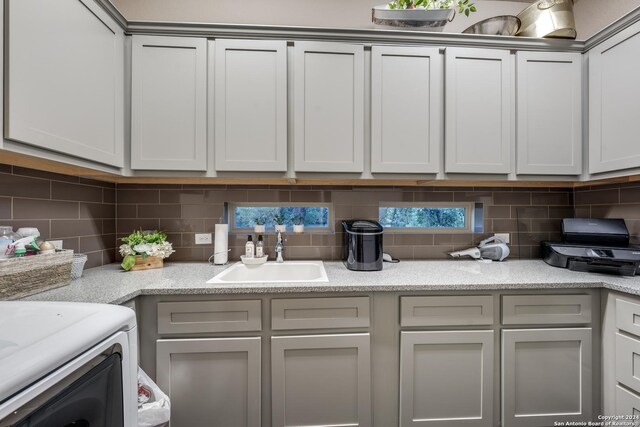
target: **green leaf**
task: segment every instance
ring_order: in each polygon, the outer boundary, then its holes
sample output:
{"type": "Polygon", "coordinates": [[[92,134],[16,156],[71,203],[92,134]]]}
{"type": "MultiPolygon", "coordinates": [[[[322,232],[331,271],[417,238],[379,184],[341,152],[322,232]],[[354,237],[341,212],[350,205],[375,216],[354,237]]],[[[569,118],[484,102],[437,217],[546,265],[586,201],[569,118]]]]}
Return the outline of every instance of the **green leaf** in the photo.
{"type": "Polygon", "coordinates": [[[471,5],[469,9],[470,9],[471,12],[476,12],[477,10],[475,6],[476,5],[471,5]]]}
{"type": "Polygon", "coordinates": [[[136,257],[133,255],[128,255],[126,256],[125,256],[121,264],[121,266],[125,271],[129,271],[135,264],[136,257]]]}
{"type": "Polygon", "coordinates": [[[467,17],[468,17],[470,13],[469,9],[465,9],[465,10],[464,12],[467,17]]]}

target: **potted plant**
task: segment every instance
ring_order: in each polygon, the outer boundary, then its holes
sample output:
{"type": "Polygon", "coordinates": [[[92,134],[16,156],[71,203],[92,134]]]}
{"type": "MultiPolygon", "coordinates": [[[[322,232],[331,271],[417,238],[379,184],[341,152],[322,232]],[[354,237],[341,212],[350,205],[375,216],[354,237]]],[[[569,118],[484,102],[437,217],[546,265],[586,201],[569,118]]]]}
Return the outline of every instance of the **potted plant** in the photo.
{"type": "Polygon", "coordinates": [[[131,271],[158,268],[163,268],[163,260],[175,252],[172,247],[171,243],[166,241],[167,237],[166,233],[157,231],[140,231],[134,232],[128,236],[121,239],[123,243],[119,248],[119,252],[124,258],[121,264],[122,268],[127,271],[131,271]]]}
{"type": "Polygon", "coordinates": [[[273,216],[273,220],[275,223],[275,233],[280,232],[284,233],[286,230],[286,226],[285,224],[286,218],[282,213],[278,213],[273,216]]]}
{"type": "Polygon", "coordinates": [[[266,230],[265,223],[266,225],[266,219],[263,215],[257,216],[259,217],[254,218],[254,232],[257,234],[264,234],[266,230]]]}
{"type": "Polygon", "coordinates": [[[296,233],[303,233],[304,231],[304,216],[301,212],[294,214],[291,219],[291,220],[293,224],[293,232],[296,233]]]}
{"type": "Polygon", "coordinates": [[[374,24],[379,25],[402,27],[406,29],[418,29],[437,32],[442,31],[447,22],[451,22],[455,16],[456,11],[467,16],[476,11],[476,6],[468,0],[392,0],[387,5],[377,6],[372,9],[372,20],[374,24]]]}

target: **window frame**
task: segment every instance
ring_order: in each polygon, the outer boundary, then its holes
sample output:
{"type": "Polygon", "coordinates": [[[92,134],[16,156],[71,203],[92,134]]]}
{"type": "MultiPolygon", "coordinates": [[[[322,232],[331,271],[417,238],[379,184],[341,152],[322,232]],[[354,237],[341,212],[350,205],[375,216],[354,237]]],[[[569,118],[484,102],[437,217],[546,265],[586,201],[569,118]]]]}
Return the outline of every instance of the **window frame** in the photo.
{"type": "Polygon", "coordinates": [[[403,202],[381,201],[378,206],[378,221],[380,221],[380,208],[464,208],[466,213],[465,216],[465,228],[437,228],[415,227],[384,227],[385,232],[403,234],[407,233],[416,234],[468,234],[482,232],[482,229],[478,229],[477,225],[483,226],[483,224],[475,224],[484,217],[482,215],[478,219],[478,208],[482,212],[483,207],[481,203],[471,202],[403,202]]]}
{"type": "MultiPolygon", "coordinates": [[[[271,208],[302,207],[323,207],[328,209],[328,218],[327,216],[328,225],[326,228],[312,227],[305,226],[304,233],[311,234],[333,234],[335,231],[335,225],[334,208],[333,203],[329,202],[240,202],[229,202],[227,206],[227,215],[229,226],[229,232],[232,234],[242,234],[253,233],[254,228],[241,228],[235,227],[235,207],[271,208]]],[[[266,228],[265,234],[276,234],[274,227],[266,228]]],[[[293,232],[292,228],[288,228],[287,232],[293,232]]]]}

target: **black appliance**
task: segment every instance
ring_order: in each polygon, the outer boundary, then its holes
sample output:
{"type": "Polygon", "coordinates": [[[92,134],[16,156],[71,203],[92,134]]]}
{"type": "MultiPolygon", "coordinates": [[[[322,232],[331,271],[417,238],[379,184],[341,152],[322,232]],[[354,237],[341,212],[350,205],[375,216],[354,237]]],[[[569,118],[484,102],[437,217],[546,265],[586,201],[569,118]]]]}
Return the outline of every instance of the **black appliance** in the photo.
{"type": "Polygon", "coordinates": [[[383,228],[377,221],[363,220],[349,220],[342,222],[344,230],[344,263],[349,270],[360,271],[378,271],[383,269],[383,228]]]}
{"type": "Polygon", "coordinates": [[[640,246],[629,245],[629,235],[624,219],[563,219],[562,226],[562,242],[542,242],[542,253],[544,261],[550,265],[577,271],[590,272],[596,272],[629,276],[634,276],[640,269],[640,246]]]}

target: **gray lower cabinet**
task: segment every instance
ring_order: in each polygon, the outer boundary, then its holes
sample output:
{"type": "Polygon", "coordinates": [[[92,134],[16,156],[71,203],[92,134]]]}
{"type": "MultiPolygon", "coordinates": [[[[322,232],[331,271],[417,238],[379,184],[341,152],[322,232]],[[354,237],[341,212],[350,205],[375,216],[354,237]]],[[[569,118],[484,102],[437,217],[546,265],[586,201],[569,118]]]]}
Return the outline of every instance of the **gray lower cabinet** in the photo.
{"type": "Polygon", "coordinates": [[[460,48],[446,48],[445,56],[445,173],[476,173],[505,174],[511,172],[512,118],[512,64],[513,60],[508,50],[460,48]]]}
{"type": "Polygon", "coordinates": [[[593,376],[592,355],[592,328],[565,328],[549,329],[510,329],[502,331],[502,427],[544,427],[554,425],[554,422],[585,421],[592,421],[592,380],[593,376]]]}
{"type": "Polygon", "coordinates": [[[493,427],[494,383],[494,331],[457,331],[401,332],[400,368],[400,426],[468,427],[493,427]]]}
{"type": "Polygon", "coordinates": [[[43,0],[12,0],[4,2],[6,23],[5,28],[5,137],[41,149],[116,167],[123,167],[124,135],[124,84],[125,74],[124,31],[94,0],[73,0],[58,2],[43,0]]]}
{"type": "Polygon", "coordinates": [[[350,334],[291,336],[272,337],[271,341],[272,423],[272,427],[317,426],[348,426],[369,427],[372,423],[370,354],[370,337],[368,333],[350,334]]]}
{"type": "Polygon", "coordinates": [[[171,427],[233,427],[237,426],[250,427],[260,427],[261,407],[261,338],[257,337],[239,338],[163,339],[157,341],[157,360],[156,377],[159,387],[167,393],[171,400],[171,427]]]}
{"type": "Polygon", "coordinates": [[[319,42],[295,42],[293,74],[294,84],[294,152],[296,172],[362,172],[364,165],[364,46],[354,44],[319,42]]]}
{"type": "Polygon", "coordinates": [[[202,38],[145,36],[132,36],[131,125],[131,168],[135,170],[172,170],[205,171],[207,167],[207,40],[202,38]]]}
{"type": "Polygon", "coordinates": [[[640,87],[636,85],[629,85],[640,73],[640,57],[637,53],[640,49],[640,23],[636,23],[588,51],[589,77],[589,173],[598,173],[640,167],[640,145],[637,138],[637,114],[640,96],[640,87]]]}

